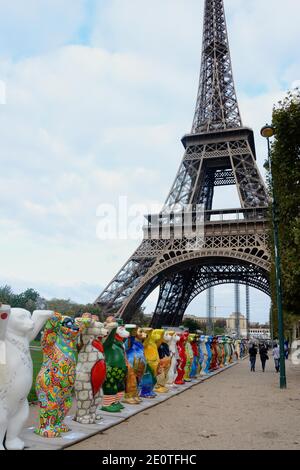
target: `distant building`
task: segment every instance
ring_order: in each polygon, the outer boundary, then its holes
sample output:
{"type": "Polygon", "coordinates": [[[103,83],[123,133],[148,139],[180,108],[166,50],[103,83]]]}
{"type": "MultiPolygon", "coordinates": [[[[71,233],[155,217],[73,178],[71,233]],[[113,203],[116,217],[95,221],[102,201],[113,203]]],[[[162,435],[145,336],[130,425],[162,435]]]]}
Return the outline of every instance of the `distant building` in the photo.
{"type": "MultiPolygon", "coordinates": [[[[269,324],[261,325],[258,323],[250,323],[249,328],[249,332],[250,338],[261,339],[270,339],[271,335],[270,331],[269,324]]],[[[236,320],[237,314],[233,313],[228,317],[222,317],[224,316],[214,317],[212,319],[214,323],[219,322],[223,322],[226,327],[226,334],[236,334],[236,320]]],[[[247,337],[247,320],[244,314],[239,313],[239,317],[240,329],[240,333],[241,337],[247,337]]],[[[190,319],[196,321],[200,327],[207,324],[208,320],[207,316],[200,316],[186,314],[183,319],[190,319]]]]}
{"type": "Polygon", "coordinates": [[[269,328],[264,327],[256,328],[251,328],[250,326],[249,331],[250,338],[263,339],[267,340],[271,339],[271,333],[269,328]]]}
{"type": "MultiPolygon", "coordinates": [[[[191,319],[197,322],[201,325],[203,325],[207,324],[208,320],[207,316],[203,317],[201,317],[193,315],[186,315],[185,314],[184,319],[191,319]]],[[[212,319],[214,323],[218,321],[220,321],[226,323],[226,317],[213,317],[213,319],[212,319]]]]}
{"type": "MultiPolygon", "coordinates": [[[[236,323],[237,315],[236,313],[232,313],[229,318],[226,319],[226,326],[229,331],[232,332],[236,330],[236,323]]],[[[240,331],[242,336],[247,336],[247,321],[244,315],[240,313],[239,316],[240,331]]]]}
{"type": "MultiPolygon", "coordinates": [[[[249,334],[250,338],[261,339],[270,339],[271,337],[270,329],[268,325],[251,324],[250,322],[249,329],[249,334]]],[[[232,333],[236,332],[236,320],[237,314],[233,312],[227,320],[226,324],[228,333],[232,333]]],[[[247,337],[247,320],[243,314],[239,314],[240,328],[240,333],[242,337],[247,337]]]]}

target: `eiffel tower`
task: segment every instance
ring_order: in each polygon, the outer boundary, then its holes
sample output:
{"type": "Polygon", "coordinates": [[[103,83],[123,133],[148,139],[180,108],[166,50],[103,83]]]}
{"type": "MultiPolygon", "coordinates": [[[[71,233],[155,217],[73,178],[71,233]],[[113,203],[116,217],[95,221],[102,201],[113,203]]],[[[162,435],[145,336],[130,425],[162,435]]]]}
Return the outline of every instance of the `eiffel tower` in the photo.
{"type": "Polygon", "coordinates": [[[105,313],[113,313],[128,321],[153,290],[159,287],[159,295],[151,326],[156,327],[163,325],[179,326],[188,306],[197,295],[210,287],[222,284],[245,284],[270,295],[269,275],[271,262],[267,245],[268,215],[268,194],[257,165],[253,130],[242,124],[234,83],[223,0],[205,0],[203,39],[200,81],[191,133],[181,138],[185,153],[171,190],[160,214],[146,216],[146,224],[143,229],[144,239],[139,247],[95,302],[103,307],[105,313]],[[236,185],[240,202],[239,208],[212,211],[215,186],[236,185]],[[190,207],[189,219],[192,230],[189,234],[178,229],[185,224],[185,216],[180,217],[180,213],[190,207]],[[196,224],[201,219],[203,224],[196,224]]]}

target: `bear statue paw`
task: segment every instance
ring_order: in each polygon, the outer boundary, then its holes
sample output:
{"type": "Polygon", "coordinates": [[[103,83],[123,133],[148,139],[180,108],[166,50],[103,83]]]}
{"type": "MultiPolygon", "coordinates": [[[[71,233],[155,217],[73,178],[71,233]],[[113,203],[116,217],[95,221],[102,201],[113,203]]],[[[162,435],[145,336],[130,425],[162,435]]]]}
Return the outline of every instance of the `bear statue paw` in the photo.
{"type": "Polygon", "coordinates": [[[66,433],[71,431],[71,428],[64,423],[61,424],[56,426],[55,425],[55,430],[60,433],[66,433]]]}
{"type": "Polygon", "coordinates": [[[102,406],[101,410],[103,411],[115,413],[118,412],[119,412],[123,409],[119,406],[121,404],[119,403],[114,403],[108,406],[102,406]]]}
{"type": "Polygon", "coordinates": [[[94,424],[96,420],[95,414],[91,415],[87,415],[80,417],[76,417],[74,420],[79,423],[82,424],[86,424],[84,425],[90,424],[94,424]]]}
{"type": "Polygon", "coordinates": [[[131,405],[135,405],[141,403],[138,401],[136,401],[136,399],[132,397],[130,398],[128,398],[124,399],[124,403],[131,405]]]}
{"type": "Polygon", "coordinates": [[[176,379],[175,384],[178,385],[184,385],[185,383],[185,381],[183,380],[179,380],[177,381],[176,379]]]}
{"type": "Polygon", "coordinates": [[[18,438],[17,438],[9,440],[7,439],[5,443],[5,446],[7,450],[23,450],[25,446],[24,442],[20,439],[18,438]]]}
{"type": "Polygon", "coordinates": [[[156,393],[152,392],[148,392],[150,393],[143,393],[139,396],[146,399],[151,399],[156,397],[157,396],[156,393]]]}
{"type": "Polygon", "coordinates": [[[35,430],[34,433],[42,437],[47,438],[57,438],[61,437],[61,433],[55,428],[53,427],[49,427],[47,428],[40,428],[35,430]]]}
{"type": "Polygon", "coordinates": [[[155,392],[160,393],[167,393],[169,391],[168,388],[167,388],[163,386],[157,386],[154,388],[155,392]]]}

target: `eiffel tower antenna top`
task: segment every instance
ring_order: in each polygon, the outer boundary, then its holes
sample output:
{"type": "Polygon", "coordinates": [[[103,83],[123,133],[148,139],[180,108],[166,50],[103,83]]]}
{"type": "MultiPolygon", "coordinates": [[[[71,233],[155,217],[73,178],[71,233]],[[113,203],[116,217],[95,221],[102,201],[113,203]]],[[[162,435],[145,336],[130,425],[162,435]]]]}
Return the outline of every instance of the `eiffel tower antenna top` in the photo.
{"type": "Polygon", "coordinates": [[[192,129],[192,133],[202,133],[211,132],[224,129],[239,128],[242,124],[234,83],[225,14],[223,0],[205,0],[202,54],[200,80],[195,113],[192,129]]]}

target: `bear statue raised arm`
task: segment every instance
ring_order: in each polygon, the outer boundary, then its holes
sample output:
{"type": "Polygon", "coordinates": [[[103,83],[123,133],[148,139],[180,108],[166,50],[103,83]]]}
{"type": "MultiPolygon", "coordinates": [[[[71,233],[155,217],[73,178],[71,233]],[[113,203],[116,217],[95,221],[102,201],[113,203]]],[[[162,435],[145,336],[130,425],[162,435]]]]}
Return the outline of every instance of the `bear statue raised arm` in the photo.
{"type": "MultiPolygon", "coordinates": [[[[32,385],[33,371],[33,366],[29,347],[31,342],[43,327],[47,320],[52,316],[53,312],[44,310],[37,310],[31,315],[29,311],[19,308],[13,308],[7,311],[5,331],[2,341],[4,345],[6,358],[0,366],[0,450],[4,450],[4,445],[7,450],[22,450],[24,447],[24,442],[18,437],[29,415],[29,407],[27,397],[30,391],[32,385]],[[6,434],[5,443],[3,442],[6,434]]],[[[2,333],[5,328],[1,326],[2,333]]]]}

